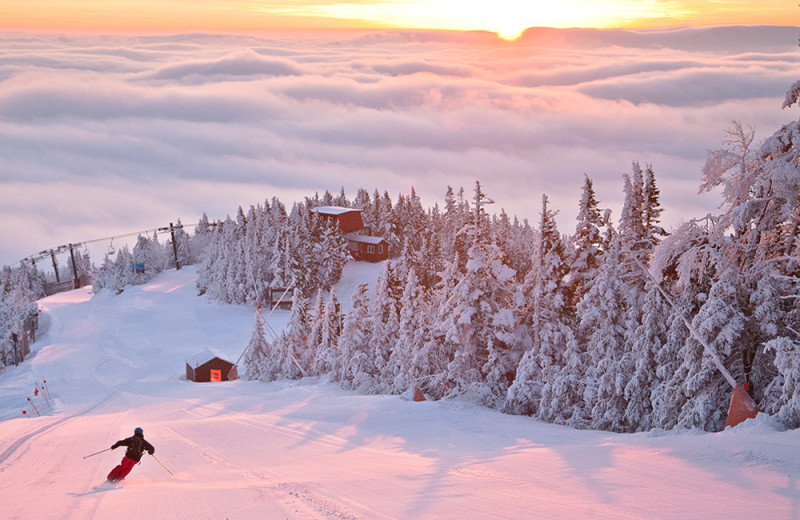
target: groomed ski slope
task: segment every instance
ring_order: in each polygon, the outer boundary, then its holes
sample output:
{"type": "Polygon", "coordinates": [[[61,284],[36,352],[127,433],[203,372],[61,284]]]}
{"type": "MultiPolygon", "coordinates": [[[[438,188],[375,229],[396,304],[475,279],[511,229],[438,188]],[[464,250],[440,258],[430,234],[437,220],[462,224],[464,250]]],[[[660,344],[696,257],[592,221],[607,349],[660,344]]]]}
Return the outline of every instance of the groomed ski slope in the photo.
{"type": "MultiPolygon", "coordinates": [[[[767,416],[717,434],[691,431],[627,435],[575,430],[508,415],[455,400],[417,403],[402,397],[359,395],[315,379],[267,384],[245,381],[199,384],[186,381],[184,360],[206,347],[217,349],[235,361],[248,341],[255,321],[253,308],[222,305],[197,296],[194,267],[162,274],[147,285],[127,288],[120,296],[105,291],[93,297],[86,288],[42,299],[41,326],[33,355],[20,367],[9,367],[0,377],[0,516],[6,519],[137,519],[457,519],[596,518],[619,519],[665,518],[800,519],[800,431],[784,432],[767,416]],[[131,433],[140,425],[162,461],[174,474],[174,478],[148,454],[121,485],[101,484],[125,452],[121,449],[83,459],[131,433]],[[41,417],[22,417],[36,384],[46,379],[53,405],[43,404],[41,417]]],[[[374,280],[381,267],[351,262],[338,289],[345,308],[356,282],[374,280]]],[[[284,326],[289,312],[277,311],[268,320],[277,331],[284,326]]]]}

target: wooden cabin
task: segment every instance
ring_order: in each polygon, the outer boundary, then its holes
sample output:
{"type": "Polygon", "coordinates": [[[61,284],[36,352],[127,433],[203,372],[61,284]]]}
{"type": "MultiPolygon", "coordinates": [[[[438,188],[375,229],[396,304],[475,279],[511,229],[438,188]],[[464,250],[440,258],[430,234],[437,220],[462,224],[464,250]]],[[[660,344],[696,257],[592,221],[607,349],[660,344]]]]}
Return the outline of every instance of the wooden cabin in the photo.
{"type": "Polygon", "coordinates": [[[362,210],[354,208],[348,208],[336,206],[319,206],[310,210],[316,213],[326,220],[336,222],[343,233],[349,233],[363,229],[364,226],[361,214],[362,210]]]}
{"type": "Polygon", "coordinates": [[[236,379],[235,375],[234,364],[226,359],[221,354],[213,352],[209,349],[205,349],[186,360],[186,378],[191,381],[198,382],[218,382],[236,379]]]}
{"type": "Polygon", "coordinates": [[[349,250],[354,259],[372,262],[377,262],[388,259],[389,254],[389,244],[384,238],[358,234],[354,232],[364,229],[364,225],[361,214],[363,210],[355,208],[347,208],[336,206],[322,206],[310,210],[318,213],[321,217],[337,223],[340,229],[345,235],[349,250]]]}
{"type": "Polygon", "coordinates": [[[388,243],[384,238],[371,236],[352,234],[344,235],[348,243],[349,250],[354,259],[370,262],[379,262],[388,259],[389,253],[389,247],[388,243]]]}

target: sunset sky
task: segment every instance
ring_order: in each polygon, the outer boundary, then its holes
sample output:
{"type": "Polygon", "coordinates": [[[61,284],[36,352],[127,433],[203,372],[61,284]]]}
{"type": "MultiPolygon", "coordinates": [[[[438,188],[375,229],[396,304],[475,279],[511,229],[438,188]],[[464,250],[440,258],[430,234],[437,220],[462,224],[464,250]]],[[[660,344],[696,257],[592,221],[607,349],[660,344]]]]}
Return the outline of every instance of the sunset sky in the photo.
{"type": "MultiPolygon", "coordinates": [[[[287,206],[326,190],[354,197],[359,188],[387,193],[394,200],[414,189],[426,208],[441,203],[448,185],[471,198],[476,180],[496,203],[491,209],[538,225],[542,196],[547,195],[563,233],[572,233],[584,175],[592,178],[600,204],[618,218],[624,196],[622,180],[635,161],[653,166],[661,193],[665,228],[719,210],[719,193],[698,195],[703,163],[735,119],[753,126],[760,141],[799,115],[781,107],[787,91],[800,76],[800,1],[566,0],[349,0],[250,1],[246,0],[0,0],[0,221],[0,265],[11,265],[40,250],[165,226],[180,219],[192,227],[205,212],[212,221],[277,196],[287,206]],[[516,38],[527,27],[541,27],[516,38]]],[[[91,260],[100,264],[110,244],[100,240],[91,260]]]]}
{"type": "Polygon", "coordinates": [[[792,25],[800,22],[800,11],[795,2],[784,0],[578,0],[354,0],[347,1],[321,0],[141,0],[134,1],[85,0],[27,0],[17,2],[5,1],[0,8],[0,28],[8,30],[116,32],[181,32],[185,31],[254,32],[281,29],[411,28],[424,29],[481,30],[496,32],[506,38],[512,38],[528,27],[659,27],[681,25],[744,24],[792,25]]]}

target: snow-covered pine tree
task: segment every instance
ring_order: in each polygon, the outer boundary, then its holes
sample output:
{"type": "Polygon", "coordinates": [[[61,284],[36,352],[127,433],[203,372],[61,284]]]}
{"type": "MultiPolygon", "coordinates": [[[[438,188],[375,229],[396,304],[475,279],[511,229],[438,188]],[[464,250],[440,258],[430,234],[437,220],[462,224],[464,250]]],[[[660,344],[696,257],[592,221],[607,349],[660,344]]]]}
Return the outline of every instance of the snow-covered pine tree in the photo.
{"type": "Polygon", "coordinates": [[[426,341],[430,336],[429,327],[426,319],[428,315],[427,304],[424,294],[419,284],[414,269],[408,271],[407,280],[401,302],[401,310],[399,320],[399,333],[396,344],[389,357],[387,373],[394,373],[394,379],[389,382],[389,392],[400,394],[412,387],[419,384],[421,378],[429,376],[429,365],[425,349],[426,341]]]}
{"type": "Polygon", "coordinates": [[[399,312],[401,293],[398,280],[390,262],[384,262],[382,273],[376,282],[374,296],[372,300],[370,313],[372,326],[369,342],[369,351],[373,366],[367,366],[372,372],[361,371],[360,383],[360,389],[371,393],[388,392],[390,388],[390,383],[395,378],[389,367],[389,359],[395,347],[399,331],[399,312]]]}
{"type": "Polygon", "coordinates": [[[499,217],[494,218],[492,224],[492,241],[499,245],[504,253],[504,258],[510,268],[515,269],[517,281],[521,282],[525,280],[533,266],[533,261],[535,257],[536,241],[535,234],[526,220],[521,224],[515,215],[512,222],[502,208],[499,217]]]}
{"type": "MultiPolygon", "coordinates": [[[[683,224],[655,248],[650,270],[664,289],[671,295],[678,309],[662,308],[664,304],[652,305],[658,300],[651,300],[645,307],[642,323],[648,335],[664,324],[664,343],[655,353],[655,379],[650,398],[652,406],[651,422],[653,428],[673,429],[678,422],[681,411],[690,396],[686,394],[684,384],[690,375],[687,371],[691,366],[684,363],[690,333],[679,314],[690,319],[707,300],[712,285],[718,276],[720,255],[718,248],[711,243],[712,231],[716,221],[710,217],[699,220],[693,220],[683,224]]],[[[649,298],[656,298],[651,293],[655,287],[650,285],[649,298]]],[[[658,333],[653,338],[657,343],[658,333]]]]}
{"type": "Polygon", "coordinates": [[[191,251],[189,255],[196,264],[201,264],[208,253],[208,249],[214,232],[214,225],[210,222],[205,211],[195,227],[194,232],[189,242],[191,251]]]}
{"type": "Polygon", "coordinates": [[[319,375],[320,373],[316,365],[317,352],[322,341],[322,332],[324,324],[325,305],[323,297],[322,291],[318,291],[309,313],[309,333],[306,342],[306,348],[301,351],[300,363],[304,368],[309,367],[308,374],[313,375],[319,375]]]}
{"type": "Polygon", "coordinates": [[[578,222],[573,236],[570,242],[572,247],[569,262],[570,277],[569,281],[574,304],[581,300],[583,296],[587,291],[600,263],[603,239],[600,229],[603,225],[602,217],[591,180],[587,175],[584,182],[578,214],[576,218],[578,222]]]}
{"type": "Polygon", "coordinates": [[[384,238],[389,245],[389,250],[395,254],[400,251],[402,243],[395,225],[393,217],[393,204],[388,192],[384,191],[383,197],[378,197],[376,192],[375,202],[376,214],[376,226],[375,235],[384,238]]]}
{"type": "Polygon", "coordinates": [[[603,261],[590,289],[578,306],[578,341],[585,341],[587,346],[588,370],[584,377],[586,384],[584,396],[592,428],[616,431],[627,431],[624,413],[627,406],[624,392],[628,377],[633,372],[632,367],[623,365],[628,359],[625,355],[626,344],[625,337],[628,325],[628,287],[623,281],[619,235],[613,233],[609,242],[609,249],[603,256],[603,261]]]}
{"type": "Polygon", "coordinates": [[[152,277],[153,273],[159,273],[159,264],[155,261],[151,252],[151,240],[147,237],[143,235],[139,235],[132,251],[132,274],[130,280],[131,284],[138,285],[143,284],[152,277]]]}
{"type": "Polygon", "coordinates": [[[516,309],[514,271],[502,263],[502,251],[497,246],[477,243],[469,250],[466,270],[460,283],[453,289],[452,312],[443,325],[447,327],[446,340],[455,346],[452,360],[448,365],[448,378],[452,385],[450,395],[460,395],[477,403],[492,407],[500,406],[505,399],[507,391],[513,380],[519,353],[515,346],[516,309]]]}
{"type": "Polygon", "coordinates": [[[341,365],[342,361],[338,351],[338,343],[342,328],[342,317],[341,306],[336,296],[335,290],[332,288],[329,300],[325,305],[320,326],[321,338],[316,352],[314,364],[316,374],[324,376],[329,375],[332,377],[341,372],[341,365]]]}
{"type": "Polygon", "coordinates": [[[666,346],[668,322],[664,319],[671,314],[671,309],[655,286],[650,285],[644,303],[642,321],[635,329],[631,350],[627,352],[629,359],[624,365],[633,367],[633,372],[626,384],[624,394],[627,404],[624,424],[628,425],[631,431],[649,431],[653,424],[652,414],[653,410],[652,395],[658,383],[658,354],[666,346]]]}
{"type": "Polygon", "coordinates": [[[32,265],[22,262],[18,267],[12,268],[5,265],[0,272],[0,342],[0,373],[5,365],[9,365],[18,361],[18,353],[14,351],[11,342],[11,334],[15,332],[19,336],[23,335],[25,319],[33,313],[38,312],[36,300],[44,296],[43,283],[43,275],[32,265]]]}
{"type": "Polygon", "coordinates": [[[566,279],[569,272],[566,249],[555,222],[555,212],[549,209],[547,196],[543,194],[538,245],[533,267],[522,288],[527,305],[524,321],[529,338],[525,338],[526,350],[516,370],[516,376],[507,396],[504,407],[507,412],[522,414],[536,414],[544,420],[553,420],[560,407],[559,396],[553,385],[559,376],[564,363],[563,356],[573,338],[574,311],[570,306],[571,299],[570,288],[566,279]]]}
{"type": "MultiPolygon", "coordinates": [[[[768,413],[773,413],[789,428],[800,428],[800,342],[784,335],[771,340],[766,344],[766,348],[769,353],[774,355],[774,364],[778,373],[770,385],[774,385],[774,398],[768,401],[769,406],[764,410],[768,413]]],[[[767,397],[772,398],[772,392],[767,392],[767,397]]],[[[773,390],[771,386],[767,390],[773,390]]]]}
{"type": "Polygon", "coordinates": [[[652,248],[658,245],[662,238],[668,236],[667,230],[660,226],[660,217],[663,212],[659,199],[660,191],[656,186],[655,175],[651,164],[647,164],[644,172],[642,204],[643,202],[642,215],[644,230],[644,235],[649,244],[649,251],[652,252],[652,248]]]}
{"type": "Polygon", "coordinates": [[[117,254],[113,266],[113,272],[110,278],[113,284],[112,290],[118,291],[122,289],[126,286],[134,283],[133,256],[126,245],[117,250],[117,254]]]}
{"type": "Polygon", "coordinates": [[[355,199],[353,201],[353,208],[362,209],[362,222],[370,234],[375,226],[373,206],[373,203],[368,191],[362,187],[358,189],[355,199]]]}
{"type": "Polygon", "coordinates": [[[547,419],[555,423],[582,429],[588,428],[590,424],[591,409],[587,407],[584,396],[586,388],[586,375],[589,371],[589,357],[586,351],[586,346],[574,336],[568,341],[563,355],[564,361],[559,371],[549,383],[545,396],[555,396],[556,400],[547,406],[547,419]]]}
{"type": "Polygon", "coordinates": [[[448,375],[448,366],[451,361],[458,346],[455,342],[458,338],[450,332],[454,325],[453,320],[454,302],[463,276],[458,267],[458,257],[454,254],[453,260],[447,263],[441,274],[441,278],[431,295],[431,315],[430,334],[425,344],[425,350],[424,357],[429,368],[427,369],[428,377],[420,382],[423,391],[437,399],[448,395],[452,389],[452,385],[448,375]]]}
{"type": "Polygon", "coordinates": [[[292,305],[290,317],[286,327],[275,341],[275,349],[279,352],[281,364],[279,370],[282,377],[288,379],[298,379],[310,375],[312,369],[311,362],[307,353],[308,347],[308,339],[310,335],[310,322],[308,302],[299,290],[294,290],[292,298],[292,305]]]}
{"type": "Polygon", "coordinates": [[[415,253],[413,261],[415,274],[418,276],[420,287],[426,291],[431,291],[440,280],[440,274],[444,269],[444,264],[442,254],[440,247],[440,236],[434,232],[430,232],[423,239],[421,249],[415,253]]]}
{"type": "Polygon", "coordinates": [[[256,308],[254,327],[243,358],[243,365],[245,369],[245,375],[247,379],[267,382],[275,380],[280,378],[280,367],[281,363],[272,346],[267,339],[265,332],[264,322],[260,307],[256,308]]]}
{"type": "MultiPolygon", "coordinates": [[[[740,276],[731,269],[726,269],[719,280],[712,286],[707,299],[692,321],[694,327],[712,349],[714,349],[734,376],[743,381],[744,375],[743,360],[736,346],[744,338],[747,319],[739,306],[741,286],[738,281],[740,276]]],[[[684,381],[684,391],[689,398],[681,411],[678,424],[688,428],[701,428],[708,431],[719,431],[725,426],[731,388],[701,344],[691,335],[687,341],[683,357],[685,369],[681,370],[687,376],[684,381]]]]}
{"type": "MultiPolygon", "coordinates": [[[[740,345],[746,368],[750,365],[749,381],[759,383],[753,390],[755,396],[769,410],[781,409],[777,414],[790,428],[798,425],[797,415],[800,401],[800,388],[797,384],[796,346],[800,337],[800,259],[798,255],[798,232],[800,228],[800,119],[785,125],[762,143],[754,159],[751,155],[737,164],[739,174],[721,178],[726,190],[740,194],[739,198],[725,197],[726,210],[721,219],[737,232],[726,244],[726,250],[748,282],[754,326],[749,330],[757,340],[748,345],[740,345]],[[778,300],[772,304],[769,299],[779,294],[778,300]]],[[[783,108],[789,108],[798,102],[798,81],[787,93],[783,108]]],[[[733,142],[751,143],[748,132],[742,132],[744,139],[737,133],[733,142]]],[[[746,155],[739,146],[739,156],[746,155]]]]}
{"type": "Polygon", "coordinates": [[[363,384],[369,382],[370,375],[374,373],[374,365],[369,350],[369,338],[372,326],[369,310],[368,284],[362,283],[357,286],[352,297],[352,306],[344,318],[342,332],[338,339],[337,352],[338,359],[333,368],[332,375],[334,380],[340,381],[343,387],[347,389],[359,388],[363,384]]]}
{"type": "Polygon", "coordinates": [[[446,259],[453,258],[456,252],[456,233],[464,225],[460,220],[460,207],[458,203],[452,187],[447,185],[444,202],[441,225],[437,231],[440,236],[440,240],[442,247],[442,256],[446,259]]]}
{"type": "Polygon", "coordinates": [[[338,225],[320,222],[321,230],[321,237],[320,246],[316,251],[317,258],[315,263],[318,273],[318,283],[317,287],[327,290],[333,287],[341,278],[342,272],[345,264],[352,258],[347,247],[347,243],[338,225]]]}
{"type": "Polygon", "coordinates": [[[111,278],[114,273],[114,263],[108,254],[106,254],[101,265],[97,269],[93,277],[92,284],[92,289],[93,293],[97,293],[106,288],[112,289],[114,283],[111,278]]]}

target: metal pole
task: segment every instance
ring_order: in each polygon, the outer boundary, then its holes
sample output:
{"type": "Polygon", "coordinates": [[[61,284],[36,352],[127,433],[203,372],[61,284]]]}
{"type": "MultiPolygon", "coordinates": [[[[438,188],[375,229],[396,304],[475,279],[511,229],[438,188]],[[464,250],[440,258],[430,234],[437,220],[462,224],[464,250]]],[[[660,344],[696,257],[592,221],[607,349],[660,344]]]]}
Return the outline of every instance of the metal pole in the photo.
{"type": "Polygon", "coordinates": [[[107,448],[107,449],[102,450],[95,453],[90,454],[83,457],[85,459],[111,450],[111,448],[107,448]]]}
{"type": "Polygon", "coordinates": [[[174,477],[174,475],[158,458],[153,454],[150,455],[167,471],[170,475],[174,477]]]}

